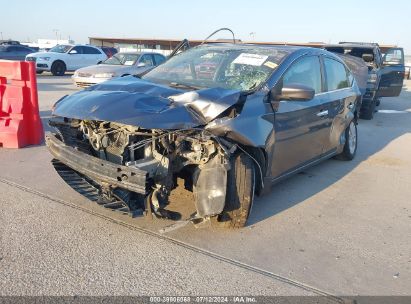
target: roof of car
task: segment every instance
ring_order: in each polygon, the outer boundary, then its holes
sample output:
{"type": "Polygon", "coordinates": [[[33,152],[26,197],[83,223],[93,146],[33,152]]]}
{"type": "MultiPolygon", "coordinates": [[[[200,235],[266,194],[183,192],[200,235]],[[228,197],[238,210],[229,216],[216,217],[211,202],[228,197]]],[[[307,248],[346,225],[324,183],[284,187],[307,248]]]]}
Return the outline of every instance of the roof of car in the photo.
{"type": "Polygon", "coordinates": [[[235,49],[254,49],[258,48],[259,49],[276,50],[280,50],[285,52],[292,53],[298,50],[305,49],[315,50],[319,50],[319,49],[308,47],[302,46],[280,45],[261,44],[243,43],[206,43],[200,46],[208,46],[235,49]]]}
{"type": "Polygon", "coordinates": [[[363,48],[361,49],[368,48],[373,49],[377,47],[378,47],[378,45],[370,43],[341,43],[339,44],[330,44],[324,45],[324,48],[342,48],[346,49],[359,48],[363,48]]]}

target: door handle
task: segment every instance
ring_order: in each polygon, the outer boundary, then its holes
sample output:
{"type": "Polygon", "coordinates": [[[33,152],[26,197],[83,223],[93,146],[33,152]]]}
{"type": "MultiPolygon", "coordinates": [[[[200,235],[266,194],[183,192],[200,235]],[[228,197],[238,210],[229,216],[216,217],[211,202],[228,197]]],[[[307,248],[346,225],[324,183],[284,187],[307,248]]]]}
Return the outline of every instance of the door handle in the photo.
{"type": "Polygon", "coordinates": [[[319,117],[324,117],[328,115],[328,110],[323,110],[325,111],[318,112],[316,115],[319,117]]]}

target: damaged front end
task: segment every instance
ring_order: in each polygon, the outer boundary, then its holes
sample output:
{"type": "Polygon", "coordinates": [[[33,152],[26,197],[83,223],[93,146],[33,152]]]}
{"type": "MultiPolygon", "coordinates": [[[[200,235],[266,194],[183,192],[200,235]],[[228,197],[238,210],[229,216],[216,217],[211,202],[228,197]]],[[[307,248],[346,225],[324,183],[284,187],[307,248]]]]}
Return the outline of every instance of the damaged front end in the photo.
{"type": "Polygon", "coordinates": [[[99,196],[98,200],[102,205],[114,206],[133,215],[143,212],[162,218],[178,219],[179,215],[167,210],[168,198],[171,192],[177,186],[177,177],[183,178],[185,187],[193,191],[197,212],[196,217],[204,218],[219,214],[223,211],[226,194],[227,172],[229,168],[230,145],[227,141],[225,145],[220,140],[208,132],[199,128],[172,130],[145,129],[138,127],[103,121],[71,119],[55,117],[48,123],[57,129],[56,134],[47,134],[46,143],[54,157],[84,178],[96,188],[99,196]]]}
{"type": "Polygon", "coordinates": [[[80,184],[84,191],[95,194],[100,204],[111,209],[125,210],[133,215],[144,212],[162,218],[179,219],[179,215],[166,208],[172,191],[178,186],[177,181],[184,180],[184,188],[192,192],[196,215],[190,218],[197,222],[219,215],[218,220],[234,227],[244,226],[252,205],[253,195],[261,191],[267,166],[267,149],[273,145],[273,106],[266,101],[268,92],[265,83],[287,52],[280,50],[265,49],[255,50],[250,46],[222,46],[211,47],[205,46],[185,52],[174,57],[141,78],[131,76],[115,78],[63,98],[54,105],[53,116],[49,123],[57,132],[47,136],[46,141],[50,151],[58,161],[56,168],[63,178],[75,172],[73,184],[80,184]]]}

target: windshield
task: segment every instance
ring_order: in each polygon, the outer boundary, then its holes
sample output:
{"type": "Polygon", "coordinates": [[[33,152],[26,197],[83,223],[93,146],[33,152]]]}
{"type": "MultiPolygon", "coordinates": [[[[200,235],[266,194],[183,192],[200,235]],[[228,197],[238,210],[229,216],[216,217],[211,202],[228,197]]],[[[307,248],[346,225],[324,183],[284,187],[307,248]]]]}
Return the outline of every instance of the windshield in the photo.
{"type": "Polygon", "coordinates": [[[104,64],[117,65],[134,65],[140,56],[140,54],[131,54],[123,53],[120,53],[116,54],[104,61],[104,64]]]}
{"type": "Polygon", "coordinates": [[[203,46],[191,49],[181,53],[173,57],[163,64],[146,74],[142,78],[150,81],[157,82],[172,86],[175,85],[197,88],[211,88],[218,87],[228,89],[250,90],[255,88],[266,80],[278,66],[280,62],[288,53],[282,50],[270,48],[239,46],[203,46]]]}
{"type": "Polygon", "coordinates": [[[68,52],[72,47],[71,45],[58,45],[54,47],[49,50],[49,52],[64,53],[68,52]]]}

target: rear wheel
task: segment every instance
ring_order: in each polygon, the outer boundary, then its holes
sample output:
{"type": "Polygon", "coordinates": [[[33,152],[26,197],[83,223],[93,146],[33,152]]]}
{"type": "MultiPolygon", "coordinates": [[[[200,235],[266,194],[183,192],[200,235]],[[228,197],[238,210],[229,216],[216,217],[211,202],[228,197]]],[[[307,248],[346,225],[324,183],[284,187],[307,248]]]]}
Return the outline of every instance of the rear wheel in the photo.
{"type": "Polygon", "coordinates": [[[245,154],[241,153],[234,157],[231,162],[231,168],[228,172],[227,179],[227,184],[226,201],[224,210],[218,217],[213,219],[213,223],[219,227],[232,228],[239,228],[244,227],[248,218],[254,197],[255,183],[255,175],[254,164],[251,158],[245,154]]]}
{"type": "Polygon", "coordinates": [[[349,125],[345,131],[345,142],[343,150],[340,154],[336,156],[337,159],[344,160],[351,160],[355,157],[357,149],[357,143],[358,139],[357,132],[357,126],[354,120],[352,120],[349,125]]]}
{"type": "Polygon", "coordinates": [[[66,66],[64,62],[60,61],[56,61],[52,64],[51,69],[51,73],[55,76],[63,76],[65,74],[66,70],[66,66]]]}

